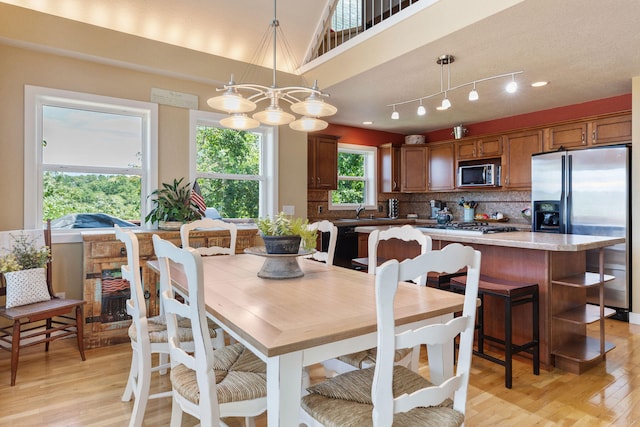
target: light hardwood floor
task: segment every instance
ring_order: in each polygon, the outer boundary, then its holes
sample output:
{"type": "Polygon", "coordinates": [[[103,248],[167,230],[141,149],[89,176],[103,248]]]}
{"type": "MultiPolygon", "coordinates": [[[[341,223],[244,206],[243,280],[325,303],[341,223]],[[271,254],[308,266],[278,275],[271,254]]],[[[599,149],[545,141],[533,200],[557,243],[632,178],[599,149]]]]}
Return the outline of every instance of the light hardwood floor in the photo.
{"type": "MultiPolygon", "coordinates": [[[[640,327],[615,320],[606,320],[606,338],[617,346],[608,356],[606,362],[579,376],[557,370],[541,372],[540,376],[533,375],[530,362],[516,361],[514,365],[514,384],[511,390],[504,388],[503,368],[477,357],[473,359],[467,409],[467,426],[623,426],[640,425],[640,327]]],[[[72,339],[53,342],[47,355],[42,345],[24,351],[20,362],[16,386],[9,387],[10,354],[0,351],[0,426],[127,426],[132,406],[132,402],[121,402],[120,398],[128,373],[131,352],[129,344],[87,350],[87,360],[82,362],[72,339]]],[[[171,399],[150,400],[146,413],[145,426],[169,426],[171,399]]],[[[152,387],[157,390],[168,386],[168,376],[154,376],[152,387]]],[[[191,426],[197,423],[192,417],[184,416],[183,426],[191,426]]],[[[312,380],[319,380],[321,373],[320,369],[313,369],[312,380]]],[[[231,427],[243,425],[240,419],[228,420],[231,427]]],[[[265,416],[258,418],[257,427],[265,427],[265,416]]],[[[423,363],[421,368],[426,372],[429,368],[423,363]]]]}

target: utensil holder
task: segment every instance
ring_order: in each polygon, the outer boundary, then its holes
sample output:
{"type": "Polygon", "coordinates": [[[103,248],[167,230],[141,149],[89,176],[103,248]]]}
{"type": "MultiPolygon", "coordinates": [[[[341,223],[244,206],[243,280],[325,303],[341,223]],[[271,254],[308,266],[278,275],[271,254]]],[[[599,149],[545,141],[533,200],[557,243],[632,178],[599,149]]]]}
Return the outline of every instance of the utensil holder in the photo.
{"type": "Polygon", "coordinates": [[[463,217],[463,221],[466,222],[473,222],[475,218],[475,208],[464,208],[463,217]]]}

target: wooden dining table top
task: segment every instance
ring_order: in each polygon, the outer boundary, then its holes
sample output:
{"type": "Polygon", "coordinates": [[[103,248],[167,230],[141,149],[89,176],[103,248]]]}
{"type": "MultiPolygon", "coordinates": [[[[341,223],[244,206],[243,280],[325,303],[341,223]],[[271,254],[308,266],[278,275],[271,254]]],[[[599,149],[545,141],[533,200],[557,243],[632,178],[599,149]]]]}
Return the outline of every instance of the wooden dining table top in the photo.
{"type": "MultiPolygon", "coordinates": [[[[363,272],[335,266],[327,266],[316,261],[300,258],[299,265],[304,273],[303,277],[287,279],[264,279],[256,276],[265,259],[256,255],[243,254],[232,256],[203,257],[204,289],[206,310],[212,317],[268,358],[342,340],[376,331],[376,305],[374,284],[375,276],[363,272]]],[[[450,292],[408,283],[400,283],[394,304],[397,326],[431,318],[462,310],[464,296],[450,292]]],[[[172,265],[171,270],[173,284],[182,292],[186,292],[185,279],[180,267],[172,265]]],[[[150,268],[158,272],[158,261],[149,261],[150,268]]]]}

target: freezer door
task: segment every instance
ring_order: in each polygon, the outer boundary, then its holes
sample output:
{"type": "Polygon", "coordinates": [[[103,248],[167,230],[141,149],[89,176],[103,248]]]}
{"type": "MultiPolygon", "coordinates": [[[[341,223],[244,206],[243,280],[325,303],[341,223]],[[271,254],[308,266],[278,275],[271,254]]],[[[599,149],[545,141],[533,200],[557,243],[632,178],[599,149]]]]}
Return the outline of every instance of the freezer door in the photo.
{"type": "Polygon", "coordinates": [[[554,153],[548,153],[532,156],[532,201],[553,200],[563,200],[564,196],[563,169],[563,165],[565,158],[565,152],[556,152],[554,153]]]}

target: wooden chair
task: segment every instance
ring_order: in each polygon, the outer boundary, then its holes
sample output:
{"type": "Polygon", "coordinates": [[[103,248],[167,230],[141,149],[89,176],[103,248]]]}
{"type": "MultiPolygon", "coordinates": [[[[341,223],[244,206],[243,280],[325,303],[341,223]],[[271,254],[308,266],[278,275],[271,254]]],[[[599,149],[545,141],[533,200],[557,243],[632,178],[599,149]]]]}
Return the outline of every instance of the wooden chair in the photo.
{"type": "MultiPolygon", "coordinates": [[[[164,314],[154,317],[147,317],[147,311],[141,274],[138,239],[132,231],[122,229],[116,225],[116,237],[125,244],[127,256],[127,265],[121,265],[122,278],[128,281],[130,285],[131,298],[127,302],[127,312],[133,319],[128,331],[132,349],[132,357],[130,370],[126,386],[121,399],[123,402],[135,399],[129,426],[133,427],[142,425],[148,400],[156,398],[171,397],[171,390],[150,394],[150,385],[152,372],[166,373],[169,366],[169,349],[166,320],[164,314]],[[159,355],[159,365],[153,366],[152,357],[154,353],[159,355]]],[[[185,349],[193,351],[194,347],[191,325],[187,319],[182,319],[179,324],[179,332],[183,338],[182,344],[185,349]]],[[[224,334],[213,322],[209,321],[208,328],[208,334],[214,347],[218,348],[224,346],[224,334]]]]}
{"type": "Polygon", "coordinates": [[[375,367],[346,373],[309,388],[309,394],[301,399],[301,421],[308,426],[339,425],[386,427],[393,425],[428,427],[462,426],[464,421],[473,342],[481,254],[478,250],[453,243],[438,251],[432,251],[401,263],[396,260],[387,261],[377,271],[376,284],[378,357],[375,367]],[[434,324],[396,334],[393,304],[399,281],[422,274],[427,271],[454,272],[467,266],[467,283],[462,315],[444,323],[434,324]],[[456,336],[460,337],[455,372],[440,381],[434,379],[430,381],[414,371],[394,364],[394,354],[397,348],[412,347],[423,343],[427,345],[429,357],[442,357],[443,346],[453,346],[456,336]]]}
{"type": "MultiPolygon", "coordinates": [[[[7,308],[4,306],[0,307],[0,316],[9,320],[12,324],[0,328],[0,347],[11,352],[11,386],[15,386],[20,349],[43,343],[45,344],[45,351],[49,351],[49,343],[54,340],[70,336],[76,335],[78,348],[82,360],[85,361],[83,330],[84,321],[83,312],[84,300],[80,300],[61,298],[55,296],[52,285],[52,262],[49,258],[46,268],[46,283],[50,300],[7,308]]],[[[51,248],[51,223],[49,219],[45,230],[20,230],[5,232],[2,241],[10,242],[10,236],[24,233],[30,236],[39,236],[46,246],[51,248]]],[[[3,277],[0,286],[0,296],[7,296],[3,277]]]]}
{"type": "Polygon", "coordinates": [[[329,233],[329,239],[327,249],[327,251],[322,251],[322,248],[307,257],[319,261],[324,262],[328,265],[333,265],[338,231],[336,226],[331,222],[327,220],[323,220],[318,222],[313,223],[308,226],[310,230],[316,230],[320,233],[329,233]]]}
{"type": "Polygon", "coordinates": [[[236,251],[237,231],[237,227],[235,224],[209,218],[205,218],[188,223],[183,224],[180,229],[182,248],[193,247],[203,256],[216,255],[235,255],[236,251]],[[197,229],[211,229],[213,228],[228,230],[230,234],[230,243],[228,247],[219,246],[197,247],[190,245],[189,241],[190,232],[197,229]]]}
{"type": "Polygon", "coordinates": [[[233,344],[214,351],[206,335],[206,315],[204,301],[203,267],[200,254],[192,248],[181,249],[154,234],[153,239],[155,252],[159,260],[161,297],[166,312],[171,360],[171,371],[170,375],[173,392],[171,426],[181,426],[182,413],[186,412],[199,419],[202,426],[220,426],[220,417],[239,416],[246,417],[246,425],[253,425],[252,418],[266,411],[266,365],[240,343],[233,344]],[[170,263],[182,265],[188,285],[189,301],[184,303],[177,300],[172,289],[170,263]],[[181,346],[181,339],[177,329],[178,316],[189,319],[192,327],[195,346],[194,352],[188,353],[181,346]]]}
{"type": "MultiPolygon", "coordinates": [[[[377,250],[380,241],[388,240],[394,238],[409,242],[414,241],[420,245],[420,253],[423,254],[432,249],[432,241],[430,237],[426,235],[420,230],[410,225],[405,225],[401,227],[392,227],[386,230],[375,230],[370,233],[368,240],[368,257],[362,258],[357,258],[352,261],[352,264],[357,267],[366,268],[369,274],[375,274],[377,266],[385,262],[387,260],[377,256],[377,250]],[[377,262],[370,262],[371,258],[377,262]]],[[[415,279],[416,283],[422,286],[426,286],[426,273],[415,279]]]]}

